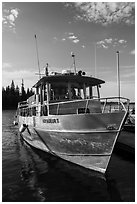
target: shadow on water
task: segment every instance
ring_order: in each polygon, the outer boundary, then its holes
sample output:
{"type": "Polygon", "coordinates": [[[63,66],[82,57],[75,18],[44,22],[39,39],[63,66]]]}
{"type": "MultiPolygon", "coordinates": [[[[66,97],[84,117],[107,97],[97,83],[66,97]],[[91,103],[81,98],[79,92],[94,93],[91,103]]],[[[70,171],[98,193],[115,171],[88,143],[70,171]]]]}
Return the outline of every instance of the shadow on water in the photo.
{"type": "Polygon", "coordinates": [[[114,150],[109,164],[108,169],[106,173],[106,179],[108,184],[108,188],[109,194],[110,194],[113,201],[118,201],[115,196],[115,191],[120,195],[121,201],[128,202],[134,202],[135,200],[135,154],[133,150],[129,149],[129,151],[127,151],[127,148],[123,148],[123,145],[122,147],[117,144],[114,150]]]}
{"type": "Polygon", "coordinates": [[[68,162],[44,152],[31,147],[25,143],[21,138],[20,141],[20,150],[18,151],[21,163],[21,180],[23,184],[22,186],[23,194],[16,198],[17,201],[39,201],[60,202],[64,201],[69,202],[86,202],[90,201],[94,202],[99,201],[97,202],[110,201],[121,201],[120,195],[117,189],[115,181],[112,179],[108,178],[104,175],[100,173],[86,169],[77,165],[68,162]]]}

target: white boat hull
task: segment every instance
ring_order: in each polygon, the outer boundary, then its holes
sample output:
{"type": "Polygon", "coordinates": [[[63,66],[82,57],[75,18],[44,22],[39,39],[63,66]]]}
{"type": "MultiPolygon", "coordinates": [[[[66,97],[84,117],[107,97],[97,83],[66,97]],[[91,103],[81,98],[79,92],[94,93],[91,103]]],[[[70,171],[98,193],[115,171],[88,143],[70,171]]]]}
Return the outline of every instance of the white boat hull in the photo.
{"type": "Polygon", "coordinates": [[[27,124],[28,126],[22,134],[24,140],[32,146],[52,154],[66,160],[84,167],[90,169],[105,173],[115,144],[121,129],[122,124],[125,120],[127,113],[123,111],[119,113],[91,114],[71,115],[64,116],[57,115],[59,116],[27,117],[20,117],[19,120],[20,124],[27,124]]]}

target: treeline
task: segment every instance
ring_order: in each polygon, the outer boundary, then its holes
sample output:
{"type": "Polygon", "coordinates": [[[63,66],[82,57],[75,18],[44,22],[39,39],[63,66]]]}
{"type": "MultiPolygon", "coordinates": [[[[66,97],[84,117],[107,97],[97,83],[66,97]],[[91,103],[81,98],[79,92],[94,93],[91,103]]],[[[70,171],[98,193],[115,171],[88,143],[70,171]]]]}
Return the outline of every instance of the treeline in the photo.
{"type": "Polygon", "coordinates": [[[16,109],[18,104],[18,102],[28,100],[26,99],[34,94],[34,93],[31,88],[29,91],[29,87],[26,92],[24,88],[23,79],[22,81],[22,85],[20,89],[17,84],[16,88],[14,82],[12,79],[11,85],[6,87],[7,88],[2,87],[2,109],[16,109]]]}

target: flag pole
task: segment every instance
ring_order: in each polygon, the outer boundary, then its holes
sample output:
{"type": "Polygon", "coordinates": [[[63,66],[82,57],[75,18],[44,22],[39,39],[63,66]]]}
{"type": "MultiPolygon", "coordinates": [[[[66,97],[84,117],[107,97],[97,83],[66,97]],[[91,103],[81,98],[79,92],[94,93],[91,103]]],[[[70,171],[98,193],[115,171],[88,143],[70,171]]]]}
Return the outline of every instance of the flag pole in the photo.
{"type": "Polygon", "coordinates": [[[119,62],[119,51],[116,52],[117,58],[117,80],[118,92],[119,104],[120,106],[120,75],[119,62]]]}

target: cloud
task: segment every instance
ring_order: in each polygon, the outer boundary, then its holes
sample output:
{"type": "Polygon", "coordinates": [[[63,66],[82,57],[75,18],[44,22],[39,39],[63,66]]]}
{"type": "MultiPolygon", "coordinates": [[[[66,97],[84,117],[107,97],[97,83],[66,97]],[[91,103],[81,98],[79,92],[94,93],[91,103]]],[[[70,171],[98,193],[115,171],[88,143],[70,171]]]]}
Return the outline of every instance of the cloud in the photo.
{"type": "Polygon", "coordinates": [[[5,69],[7,69],[12,68],[12,64],[7,62],[3,62],[2,64],[2,68],[5,69]]]}
{"type": "Polygon", "coordinates": [[[122,39],[118,41],[120,44],[121,44],[128,42],[122,39]]]}
{"type": "Polygon", "coordinates": [[[108,48],[108,46],[104,44],[102,44],[102,47],[106,49],[108,48]]]}
{"type": "Polygon", "coordinates": [[[72,41],[72,42],[76,44],[77,43],[80,41],[76,35],[73,34],[75,33],[68,33],[68,37],[66,37],[72,41]]]}
{"type": "Polygon", "coordinates": [[[75,39],[74,38],[73,43],[78,43],[79,41],[79,39],[75,39]]]}
{"type": "Polygon", "coordinates": [[[126,47],[127,45],[127,41],[123,39],[118,40],[117,38],[113,39],[111,38],[107,38],[102,40],[101,40],[97,42],[96,43],[97,47],[102,47],[106,49],[110,47],[111,45],[112,47],[121,46],[126,47]]]}
{"type": "Polygon", "coordinates": [[[72,42],[76,44],[80,41],[76,35],[72,32],[65,32],[65,36],[62,36],[64,37],[60,40],[63,41],[70,40],[72,42]]]}
{"type": "Polygon", "coordinates": [[[112,38],[108,38],[110,39],[105,39],[106,43],[111,44],[113,40],[112,38]]]}
{"type": "Polygon", "coordinates": [[[11,13],[16,19],[18,17],[19,11],[17,8],[16,9],[12,9],[11,12],[11,13]]]}
{"type": "Polygon", "coordinates": [[[74,43],[78,43],[80,41],[77,36],[73,35],[72,36],[72,32],[68,37],[68,39],[69,39],[74,43]]]}
{"type": "MultiPolygon", "coordinates": [[[[68,35],[72,36],[71,35],[74,35],[74,33],[69,32],[68,35]]],[[[66,33],[67,34],[67,33],[66,33]]]]}
{"type": "Polygon", "coordinates": [[[25,87],[30,88],[35,84],[38,78],[38,75],[35,75],[35,71],[33,70],[29,70],[29,69],[27,70],[14,70],[13,72],[13,70],[9,72],[9,71],[4,70],[2,73],[2,86],[6,87],[7,86],[12,83],[11,82],[13,79],[15,83],[15,84],[19,85],[20,87],[22,79],[24,79],[25,87]],[[32,73],[34,73],[33,76],[32,78],[32,73]]]}
{"type": "Polygon", "coordinates": [[[58,38],[57,37],[53,37],[54,40],[58,40],[58,38]]]}
{"type": "Polygon", "coordinates": [[[65,34],[61,37],[63,38],[58,38],[56,37],[52,38],[56,41],[60,41],[64,42],[68,40],[72,42],[73,43],[77,44],[80,40],[78,38],[74,33],[70,32],[65,32],[65,34]]]}
{"type": "Polygon", "coordinates": [[[66,41],[66,39],[64,38],[62,38],[62,41],[66,41]]]}
{"type": "Polygon", "coordinates": [[[135,50],[133,50],[129,53],[132,55],[135,55],[135,50]]]}
{"type": "Polygon", "coordinates": [[[3,9],[3,16],[2,20],[3,24],[3,28],[5,28],[15,33],[16,31],[16,20],[18,17],[19,13],[19,9],[17,8],[13,8],[9,9],[3,9]]]}
{"type": "Polygon", "coordinates": [[[24,67],[21,67],[23,66],[19,67],[15,64],[13,64],[9,62],[3,62],[2,65],[2,72],[4,73],[8,73],[6,78],[7,78],[9,73],[13,74],[12,73],[14,74],[16,72],[22,73],[20,72],[24,73],[28,72],[26,73],[30,72],[33,73],[31,72],[35,72],[35,70],[34,69],[29,67],[30,68],[26,67],[28,68],[24,67]]]}
{"type": "Polygon", "coordinates": [[[68,38],[73,40],[77,39],[77,37],[73,35],[69,36],[68,38]]]}
{"type": "Polygon", "coordinates": [[[89,22],[98,23],[106,26],[107,25],[114,23],[124,23],[128,25],[135,24],[135,3],[133,2],[76,2],[74,3],[68,3],[67,2],[66,7],[72,7],[73,6],[76,10],[77,11],[75,17],[76,20],[84,20],[89,22]]]}

